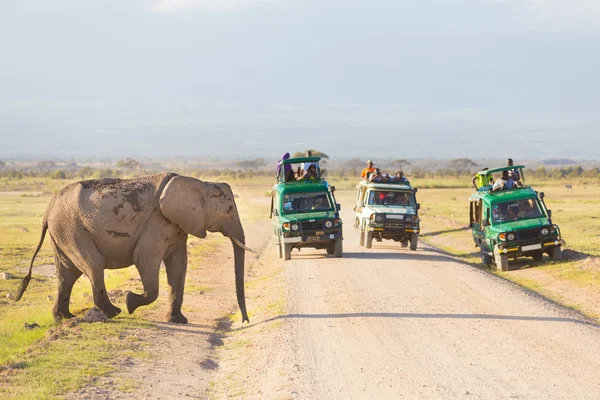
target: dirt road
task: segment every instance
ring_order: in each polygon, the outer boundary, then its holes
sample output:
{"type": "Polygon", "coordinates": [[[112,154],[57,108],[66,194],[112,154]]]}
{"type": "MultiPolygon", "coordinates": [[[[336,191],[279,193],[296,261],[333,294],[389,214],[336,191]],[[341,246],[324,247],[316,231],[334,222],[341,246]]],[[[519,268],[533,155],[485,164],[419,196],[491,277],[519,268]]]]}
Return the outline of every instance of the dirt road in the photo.
{"type": "MultiPolygon", "coordinates": [[[[424,245],[416,251],[405,250],[393,242],[374,243],[371,251],[358,246],[358,235],[346,226],[344,259],[335,259],[315,251],[293,252],[291,261],[284,263],[275,258],[270,260],[285,269],[286,306],[283,315],[263,321],[253,321],[255,326],[236,333],[236,337],[250,337],[251,345],[239,351],[250,363],[240,363],[233,367],[224,366],[221,376],[238,376],[245,398],[359,399],[374,398],[600,398],[600,329],[576,313],[522,290],[511,283],[448,257],[424,245]],[[258,332],[251,331],[275,323],[276,327],[258,332]]],[[[351,221],[351,213],[344,212],[344,221],[351,221]]]]}
{"type": "MultiPolygon", "coordinates": [[[[268,220],[255,221],[249,237],[249,245],[263,250],[249,260],[247,293],[251,324],[241,324],[238,315],[231,326],[219,327],[226,332],[211,333],[211,318],[234,307],[231,276],[225,277],[222,296],[207,301],[221,304],[208,313],[205,307],[192,306],[201,296],[186,297],[198,325],[178,326],[159,324],[159,330],[145,333],[154,344],[151,352],[159,355],[157,360],[137,360],[119,374],[131,380],[144,380],[142,387],[127,393],[102,389],[102,380],[97,387],[80,391],[74,398],[154,398],[192,397],[196,398],[297,399],[502,398],[600,398],[600,328],[578,314],[525,291],[509,282],[461,262],[421,244],[416,252],[405,249],[392,242],[374,243],[370,250],[358,246],[358,237],[348,221],[345,226],[344,258],[334,258],[323,251],[293,251],[291,262],[278,259],[268,220]]],[[[223,263],[230,276],[233,272],[231,266],[216,253],[213,264],[223,263]]],[[[352,220],[352,211],[343,211],[344,221],[352,220]]],[[[216,271],[212,281],[226,273],[216,271]]],[[[351,210],[349,203],[342,200],[345,210],[351,210]]]]}

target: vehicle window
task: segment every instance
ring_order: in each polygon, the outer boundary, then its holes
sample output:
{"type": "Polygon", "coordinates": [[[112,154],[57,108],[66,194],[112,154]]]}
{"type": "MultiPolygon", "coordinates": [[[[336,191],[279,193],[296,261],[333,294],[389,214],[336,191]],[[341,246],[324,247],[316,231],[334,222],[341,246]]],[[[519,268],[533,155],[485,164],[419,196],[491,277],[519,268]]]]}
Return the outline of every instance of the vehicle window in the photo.
{"type": "Polygon", "coordinates": [[[494,223],[521,220],[536,218],[543,216],[538,203],[536,199],[532,198],[530,199],[497,203],[492,206],[492,219],[494,223]]]}
{"type": "Polygon", "coordinates": [[[393,191],[395,190],[385,191],[373,190],[369,192],[368,200],[367,204],[372,205],[400,206],[414,206],[414,200],[411,192],[403,191],[393,191]]]}
{"type": "Polygon", "coordinates": [[[477,200],[479,201],[471,201],[471,222],[473,223],[477,223],[481,222],[481,214],[482,209],[481,204],[481,200],[477,200]]]}
{"type": "Polygon", "coordinates": [[[324,211],[332,209],[332,205],[326,192],[316,192],[312,193],[285,194],[283,198],[283,213],[297,213],[317,211],[324,211]]]}

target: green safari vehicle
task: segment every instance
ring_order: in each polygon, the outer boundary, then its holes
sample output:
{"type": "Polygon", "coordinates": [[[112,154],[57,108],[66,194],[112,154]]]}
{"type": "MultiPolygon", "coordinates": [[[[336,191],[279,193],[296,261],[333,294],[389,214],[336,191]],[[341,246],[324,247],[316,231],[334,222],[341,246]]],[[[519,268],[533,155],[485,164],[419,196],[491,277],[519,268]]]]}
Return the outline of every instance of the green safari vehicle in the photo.
{"type": "Polygon", "coordinates": [[[283,160],[277,180],[271,191],[271,215],[273,230],[279,250],[279,258],[283,257],[286,261],[291,259],[291,251],[295,248],[299,250],[305,248],[325,249],[328,254],[332,254],[336,257],[342,257],[343,251],[342,221],[339,216],[340,206],[336,201],[334,194],[335,188],[319,176],[315,179],[307,180],[285,180],[285,170],[299,168],[297,165],[314,163],[318,165],[320,157],[303,157],[283,160]]]}
{"type": "Polygon", "coordinates": [[[545,205],[543,192],[537,192],[529,186],[525,185],[523,173],[524,166],[513,166],[481,171],[477,174],[484,176],[483,182],[487,182],[491,174],[505,171],[516,170],[520,171],[522,186],[514,188],[494,191],[488,185],[481,188],[470,196],[470,225],[475,246],[480,248],[482,264],[487,267],[495,263],[497,270],[508,271],[508,258],[531,257],[536,261],[541,261],[545,252],[554,261],[562,260],[561,235],[558,225],[552,223],[551,212],[545,205]]]}

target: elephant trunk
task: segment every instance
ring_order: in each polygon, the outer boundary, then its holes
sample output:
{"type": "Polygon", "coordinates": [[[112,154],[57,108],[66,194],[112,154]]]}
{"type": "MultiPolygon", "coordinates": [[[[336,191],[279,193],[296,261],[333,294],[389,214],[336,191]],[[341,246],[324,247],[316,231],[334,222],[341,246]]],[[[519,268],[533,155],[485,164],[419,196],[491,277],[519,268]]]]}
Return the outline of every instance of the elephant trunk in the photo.
{"type": "MultiPolygon", "coordinates": [[[[245,250],[240,247],[232,239],[232,243],[234,251],[235,274],[236,286],[236,291],[238,303],[242,316],[242,322],[249,322],[246,308],[244,286],[244,282],[245,250]]],[[[237,240],[240,240],[244,244],[245,240],[243,236],[237,240]]]]}

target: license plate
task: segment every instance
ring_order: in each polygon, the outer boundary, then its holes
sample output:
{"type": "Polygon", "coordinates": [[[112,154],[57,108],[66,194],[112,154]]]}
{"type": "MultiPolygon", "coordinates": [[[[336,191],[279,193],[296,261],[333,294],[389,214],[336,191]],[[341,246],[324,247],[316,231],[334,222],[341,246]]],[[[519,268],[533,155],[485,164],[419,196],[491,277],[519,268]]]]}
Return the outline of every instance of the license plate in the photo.
{"type": "Polygon", "coordinates": [[[404,215],[397,215],[391,214],[387,214],[386,217],[387,219],[391,219],[402,220],[404,217],[404,215]]]}
{"type": "Polygon", "coordinates": [[[534,244],[532,245],[522,246],[521,249],[521,251],[528,251],[540,249],[542,248],[542,245],[540,244],[534,244]]]}
{"type": "Polygon", "coordinates": [[[317,236],[309,236],[308,239],[308,241],[318,241],[319,239],[319,237],[317,236]]]}

